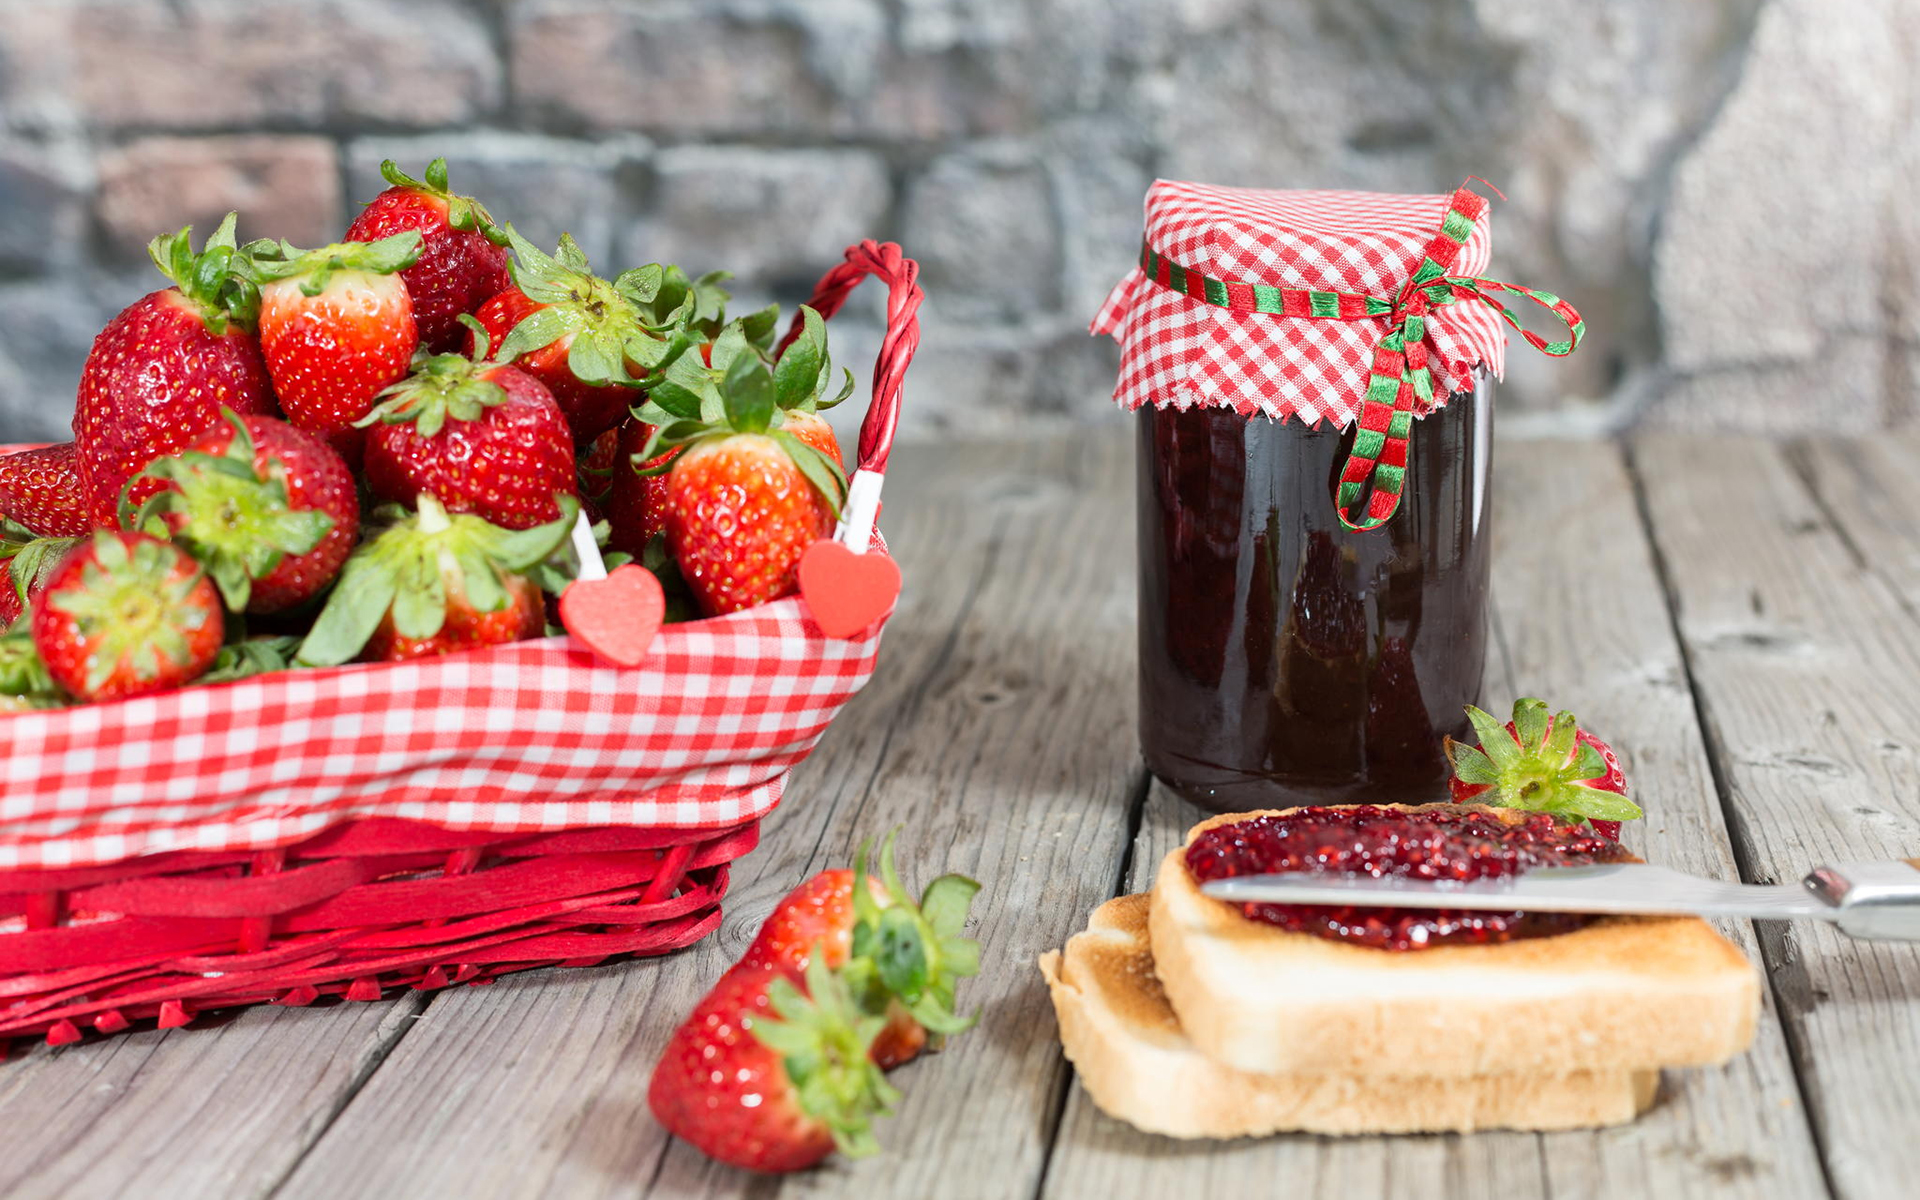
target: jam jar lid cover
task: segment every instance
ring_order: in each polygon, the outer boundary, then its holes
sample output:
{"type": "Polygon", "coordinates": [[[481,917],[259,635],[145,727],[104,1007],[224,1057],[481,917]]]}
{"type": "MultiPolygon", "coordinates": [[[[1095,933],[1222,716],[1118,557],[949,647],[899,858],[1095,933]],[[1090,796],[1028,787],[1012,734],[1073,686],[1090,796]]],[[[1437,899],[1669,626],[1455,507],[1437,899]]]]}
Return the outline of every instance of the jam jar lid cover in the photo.
{"type": "MultiPolygon", "coordinates": [[[[1377,298],[1373,308],[1402,294],[1450,213],[1450,194],[1406,195],[1344,191],[1264,190],[1162,180],[1155,181],[1146,198],[1146,229],[1141,263],[1113,288],[1091,328],[1122,343],[1122,359],[1114,399],[1124,407],[1231,407],[1245,414],[1347,426],[1359,414],[1377,344],[1390,327],[1390,313],[1365,314],[1360,298],[1377,298]],[[1288,312],[1309,302],[1305,293],[1344,293],[1342,320],[1331,312],[1332,296],[1315,300],[1324,316],[1226,308],[1229,283],[1236,301],[1252,296],[1254,283],[1289,290],[1288,312]],[[1180,290],[1200,291],[1203,275],[1215,303],[1180,290]]],[[[1498,310],[1482,303],[1448,303],[1425,317],[1435,404],[1469,387],[1475,367],[1503,375],[1506,336],[1498,310]]],[[[1484,275],[1492,246],[1485,206],[1471,223],[1447,275],[1484,275]]]]}

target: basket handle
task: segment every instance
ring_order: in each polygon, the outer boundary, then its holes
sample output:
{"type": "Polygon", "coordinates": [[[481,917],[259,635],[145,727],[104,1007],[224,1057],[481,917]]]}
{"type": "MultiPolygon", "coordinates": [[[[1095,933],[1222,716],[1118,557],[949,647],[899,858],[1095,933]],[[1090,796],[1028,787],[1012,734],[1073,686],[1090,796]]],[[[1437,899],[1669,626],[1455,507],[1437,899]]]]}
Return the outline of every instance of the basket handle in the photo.
{"type": "MultiPolygon", "coordinates": [[[[827,320],[839,311],[853,289],[870,274],[888,285],[887,328],[874,369],[872,397],[860,433],[856,470],[850,482],[837,539],[862,554],[870,543],[885,471],[897,428],[905,374],[919,343],[920,329],[917,313],[925,295],[917,282],[919,264],[905,255],[897,244],[866,240],[846,249],[845,261],[826,273],[806,303],[827,320]]],[[[800,335],[804,325],[799,313],[777,348],[776,359],[800,335]]]]}

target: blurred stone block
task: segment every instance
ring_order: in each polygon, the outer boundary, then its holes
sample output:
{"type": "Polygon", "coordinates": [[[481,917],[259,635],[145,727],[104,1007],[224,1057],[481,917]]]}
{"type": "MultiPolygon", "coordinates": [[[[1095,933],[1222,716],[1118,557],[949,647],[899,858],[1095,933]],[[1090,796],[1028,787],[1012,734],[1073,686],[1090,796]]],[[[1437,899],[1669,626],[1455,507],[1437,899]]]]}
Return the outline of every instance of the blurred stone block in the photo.
{"type": "Polygon", "coordinates": [[[370,121],[396,127],[430,127],[471,121],[495,108],[502,95],[502,69],[480,16],[472,7],[446,0],[184,0],[175,3],[121,0],[71,6],[75,101],[83,117],[105,128],[225,129],[265,122],[314,128],[334,121],[370,121]]]}
{"type": "Polygon", "coordinates": [[[344,232],[337,153],[332,141],[316,137],[259,135],[198,138],[146,138],[103,154],[99,164],[100,185],[96,203],[97,218],[112,251],[127,261],[144,257],[146,244],[156,235],[192,223],[197,239],[206,236],[229,210],[240,212],[240,238],[282,237],[304,248],[336,241],[344,232]]]}
{"type": "Polygon", "coordinates": [[[751,148],[684,147],[661,151],[655,158],[653,200],[648,218],[632,228],[623,241],[625,263],[676,262],[695,275],[717,268],[732,270],[743,287],[806,291],[829,268],[840,262],[846,246],[865,238],[884,236],[893,192],[887,169],[878,156],[862,150],[766,150],[751,148]]]}
{"type": "Polygon", "coordinates": [[[939,158],[909,186],[903,210],[901,242],[921,262],[928,291],[941,293],[944,310],[956,318],[978,321],[1012,321],[1026,314],[1056,309],[1060,299],[1060,237],[1049,183],[1043,165],[1018,146],[980,147],[939,158]]]}
{"type": "Polygon", "coordinates": [[[0,271],[12,275],[41,274],[68,264],[85,217],[85,196],[66,170],[42,151],[15,145],[0,147],[0,271]]]}

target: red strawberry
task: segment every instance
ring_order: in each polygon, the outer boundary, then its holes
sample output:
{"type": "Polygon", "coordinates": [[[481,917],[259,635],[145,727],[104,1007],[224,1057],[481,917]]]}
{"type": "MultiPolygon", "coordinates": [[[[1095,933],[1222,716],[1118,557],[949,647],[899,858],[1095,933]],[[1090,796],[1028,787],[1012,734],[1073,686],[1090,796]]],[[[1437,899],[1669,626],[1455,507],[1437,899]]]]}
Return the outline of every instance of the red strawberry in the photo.
{"type": "MultiPolygon", "coordinates": [[[[155,239],[148,250],[155,263],[177,285],[148,295],[120,312],[95,339],[81,375],[73,424],[79,476],[87,510],[95,526],[114,526],[123,488],[156,457],[174,452],[217,420],[222,407],[244,414],[274,413],[274,398],[252,323],[258,299],[233,243],[234,216],[230,213],[199,255],[193,254],[188,229],[155,239]]],[[[158,485],[149,483],[131,496],[136,507],[158,485]]]]}
{"type": "Polygon", "coordinates": [[[77,446],[70,442],[13,453],[0,458],[0,514],[46,537],[73,537],[90,531],[95,525],[88,512],[78,473],[77,446]]]}
{"type": "Polygon", "coordinates": [[[418,230],[404,232],[371,244],[344,243],[304,252],[285,244],[253,243],[248,247],[260,285],[260,343],[280,401],[292,425],[329,439],[353,463],[357,463],[363,435],[353,426],[373,408],[380,391],[407,375],[418,340],[411,299],[398,272],[415,262],[423,239],[418,230]]]}
{"type": "Polygon", "coordinates": [[[354,551],[297,656],[303,665],[338,665],[358,656],[375,662],[418,658],[539,636],[545,627],[542,589],[530,578],[567,543],[579,508],[572,498],[565,499],[559,520],[517,532],[503,529],[471,514],[450,514],[431,493],[420,494],[417,513],[383,509],[393,522],[354,551]]]}
{"type": "Polygon", "coordinates": [[[710,615],[720,615],[764,603],[794,591],[798,561],[809,545],[830,535],[847,482],[829,431],[815,414],[831,375],[822,320],[812,309],[803,309],[805,331],[770,369],[740,322],[733,323],[714,343],[709,366],[690,356],[677,360],[637,414],[660,428],[635,459],[654,464],[663,451],[680,450],[667,472],[665,539],[698,603],[710,615]],[[792,431],[795,427],[832,448],[828,453],[792,431]]]}
{"type": "Polygon", "coordinates": [[[568,424],[549,393],[535,378],[514,366],[473,360],[457,355],[437,355],[425,361],[413,375],[383,392],[383,400],[361,423],[369,427],[365,470],[371,490],[383,499],[404,504],[423,492],[432,494],[451,512],[476,514],[492,524],[521,530],[559,518],[561,495],[577,495],[576,466],[568,424]]]}
{"type": "Polygon", "coordinates": [[[271,417],[241,417],[228,411],[225,420],[204,432],[178,456],[156,461],[146,474],[166,482],[131,524],[139,526],[147,515],[159,514],[174,540],[205,566],[230,610],[266,614],[293,608],[319,595],[338,575],[359,534],[359,500],[353,475],[339,454],[323,440],[271,417]]]}
{"type": "Polygon", "coordinates": [[[1621,821],[1642,817],[1642,810],[1625,797],[1626,781],[1615,753],[1603,742],[1580,728],[1570,711],[1550,716],[1546,705],[1538,699],[1524,698],[1515,702],[1512,721],[1502,727],[1493,716],[1471,705],[1466,710],[1481,740],[1479,749],[1446,738],[1445,749],[1457,772],[1451,784],[1452,800],[1587,818],[1600,835],[1617,840],[1621,821]]]}
{"type": "Polygon", "coordinates": [[[972,1023],[952,1013],[954,982],[978,970],[978,945],[960,935],[976,884],[957,875],[943,876],[914,904],[893,869],[890,839],[882,854],[883,883],[866,874],[864,847],[854,869],[825,871],[796,888],[776,907],[741,960],[727,972],[672,1036],[649,1084],[649,1105],[664,1127],[720,1161],[759,1171],[794,1171],[817,1163],[838,1147],[850,1156],[876,1152],[870,1121],[898,1098],[879,1071],[917,1055],[930,1030],[941,1034],[961,1031],[972,1023]]]}
{"type": "Polygon", "coordinates": [[[804,444],[809,445],[836,463],[842,463],[842,453],[835,434],[829,423],[816,412],[789,411],[784,414],[782,428],[804,444]]]}
{"type": "Polygon", "coordinates": [[[437,157],[426,168],[424,182],[410,178],[391,160],[383,161],[380,173],[392,186],[371,201],[346,231],[345,241],[372,243],[397,233],[415,229],[424,237],[417,262],[399,272],[412,300],[421,345],[434,354],[456,352],[467,338],[457,320],[510,286],[506,236],[479,201],[448,191],[446,159],[437,157]]]}
{"type": "Polygon", "coordinates": [[[514,252],[513,287],[501,292],[475,313],[489,334],[488,356],[512,361],[545,384],[569,420],[577,445],[584,447],[623,419],[633,398],[628,387],[647,385],[694,343],[685,323],[696,304],[692,292],[680,290],[684,302],[661,318],[654,310],[675,281],[665,268],[653,264],[626,272],[610,282],[595,275],[573,238],[563,235],[556,256],[546,255],[507,226],[514,252]]]}
{"type": "Polygon", "coordinates": [[[611,532],[610,547],[638,557],[644,554],[647,544],[657,535],[665,533],[668,483],[666,474],[641,474],[637,467],[658,468],[670,461],[676,451],[670,450],[645,461],[639,457],[654,436],[655,426],[630,418],[617,430],[617,448],[610,465],[611,483],[607,511],[611,532]]]}
{"type": "Polygon", "coordinates": [[[32,639],[51,677],[68,692],[85,701],[117,699],[166,690],[187,684],[212,668],[224,635],[224,619],[218,592],[199,565],[180,548],[146,534],[98,530],[67,555],[34,602],[31,617],[32,639]]]}

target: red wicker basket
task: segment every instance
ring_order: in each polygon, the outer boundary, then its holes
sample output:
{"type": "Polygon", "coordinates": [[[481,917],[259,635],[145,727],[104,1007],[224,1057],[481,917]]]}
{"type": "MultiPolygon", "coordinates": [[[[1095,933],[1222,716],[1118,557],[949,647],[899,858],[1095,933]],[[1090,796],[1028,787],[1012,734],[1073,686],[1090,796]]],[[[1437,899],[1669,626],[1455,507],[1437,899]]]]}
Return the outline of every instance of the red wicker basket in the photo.
{"type": "MultiPolygon", "coordinates": [[[[14,1035],[42,1035],[55,1045],[151,1019],[175,1027],[205,1009],[260,1003],[302,1006],[328,995],[370,1001],[395,988],[431,989],[541,966],[595,964],[614,956],[663,954],[695,942],[718,926],[730,863],[756,846],[759,819],[777,803],[786,777],[873,670],[882,623],[847,641],[825,637],[796,596],[738,614],[664,628],[639,669],[612,668],[564,637],[525,642],[423,662],[282,673],[116,703],[0,717],[7,785],[0,795],[0,1051],[14,1035]]],[[[888,320],[840,541],[865,551],[897,418],[903,377],[918,340],[916,265],[893,244],[852,246],[809,303],[829,318],[868,274],[889,285],[888,320]]]]}

